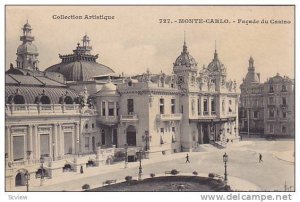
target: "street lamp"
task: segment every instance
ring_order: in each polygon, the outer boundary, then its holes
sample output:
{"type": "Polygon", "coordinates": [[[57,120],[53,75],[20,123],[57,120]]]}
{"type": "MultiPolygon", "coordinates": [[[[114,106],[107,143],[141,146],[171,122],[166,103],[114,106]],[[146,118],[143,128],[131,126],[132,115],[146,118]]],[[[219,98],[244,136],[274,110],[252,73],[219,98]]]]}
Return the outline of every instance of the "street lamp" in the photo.
{"type": "Polygon", "coordinates": [[[126,143],[124,144],[125,152],[125,160],[124,158],[125,162],[125,168],[127,168],[128,158],[127,149],[128,151],[128,144],[126,143]]]}
{"type": "Polygon", "coordinates": [[[224,178],[225,183],[227,183],[227,177],[228,173],[227,175],[227,168],[228,156],[225,151],[225,154],[223,156],[223,160],[225,169],[224,178]]]}
{"type": "Polygon", "coordinates": [[[139,169],[138,180],[142,180],[142,163],[141,165],[142,161],[142,152],[143,152],[141,149],[138,153],[139,155],[139,164],[140,162],[139,169]]]}
{"type": "Polygon", "coordinates": [[[40,186],[44,185],[43,184],[44,174],[44,170],[43,166],[44,162],[44,159],[41,155],[40,159],[41,167],[41,175],[40,179],[41,177],[40,186]]]}
{"type": "Polygon", "coordinates": [[[145,140],[146,144],[145,151],[148,151],[149,147],[149,132],[147,131],[145,131],[145,140]]]}
{"type": "Polygon", "coordinates": [[[29,191],[29,186],[30,174],[27,170],[24,175],[25,176],[27,192],[29,191]]]}

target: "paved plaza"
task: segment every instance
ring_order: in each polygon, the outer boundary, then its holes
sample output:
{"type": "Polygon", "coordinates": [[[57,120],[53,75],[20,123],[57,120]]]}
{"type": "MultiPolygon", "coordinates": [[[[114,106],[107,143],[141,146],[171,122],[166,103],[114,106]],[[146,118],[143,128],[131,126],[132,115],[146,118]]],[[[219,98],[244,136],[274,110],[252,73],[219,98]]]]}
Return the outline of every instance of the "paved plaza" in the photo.
{"type": "MultiPolygon", "coordinates": [[[[224,166],[222,156],[225,152],[229,155],[228,170],[228,184],[232,186],[235,190],[252,191],[275,191],[273,190],[284,191],[285,189],[293,189],[294,183],[294,141],[290,139],[286,139],[273,141],[269,141],[262,139],[251,139],[243,138],[243,141],[235,143],[229,143],[226,149],[219,149],[215,148],[210,145],[200,145],[199,151],[189,153],[191,163],[185,163],[185,159],[186,153],[181,153],[166,155],[158,158],[146,159],[142,161],[144,178],[149,177],[150,173],[155,173],[156,176],[163,175],[165,171],[176,169],[183,173],[192,174],[193,171],[197,171],[201,176],[207,176],[210,172],[224,175],[224,166]],[[261,153],[263,162],[259,163],[259,153],[261,153]]],[[[124,169],[124,162],[120,162],[112,165],[104,165],[101,167],[85,168],[83,174],[77,173],[63,173],[62,175],[52,179],[45,179],[41,187],[38,180],[34,180],[30,182],[30,191],[81,191],[82,184],[88,184],[93,188],[101,186],[104,181],[114,179],[118,181],[123,181],[125,177],[129,175],[137,179],[139,162],[128,163],[128,167],[124,169]]],[[[17,187],[16,191],[25,191],[27,187],[17,187]]]]}

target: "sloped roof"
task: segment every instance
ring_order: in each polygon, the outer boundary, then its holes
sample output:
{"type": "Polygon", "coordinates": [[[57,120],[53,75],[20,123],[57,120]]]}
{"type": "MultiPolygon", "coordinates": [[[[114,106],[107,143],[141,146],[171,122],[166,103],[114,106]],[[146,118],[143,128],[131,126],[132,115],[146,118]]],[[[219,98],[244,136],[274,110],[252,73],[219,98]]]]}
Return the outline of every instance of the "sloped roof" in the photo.
{"type": "Polygon", "coordinates": [[[51,101],[51,104],[59,104],[59,98],[67,93],[69,97],[75,98],[79,96],[75,91],[67,88],[60,87],[47,87],[27,86],[13,86],[7,85],[5,89],[5,100],[7,100],[9,96],[14,94],[17,92],[24,97],[25,101],[25,103],[30,104],[34,104],[35,100],[35,98],[39,95],[43,94],[49,97],[51,101]]]}

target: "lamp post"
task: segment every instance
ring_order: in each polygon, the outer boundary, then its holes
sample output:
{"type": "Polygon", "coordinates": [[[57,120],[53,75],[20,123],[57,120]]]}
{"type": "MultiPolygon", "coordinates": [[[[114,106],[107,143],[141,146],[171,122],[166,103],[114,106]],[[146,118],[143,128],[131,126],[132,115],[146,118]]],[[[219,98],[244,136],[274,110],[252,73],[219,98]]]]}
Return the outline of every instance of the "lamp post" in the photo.
{"type": "Polygon", "coordinates": [[[25,176],[26,184],[26,189],[28,193],[29,190],[29,186],[30,174],[27,170],[24,175],[25,176]]]}
{"type": "Polygon", "coordinates": [[[44,176],[44,170],[43,166],[44,162],[44,159],[41,155],[40,159],[41,167],[41,177],[39,178],[41,178],[40,182],[40,186],[44,185],[43,184],[44,176]]]}
{"type": "Polygon", "coordinates": [[[145,142],[146,144],[145,151],[148,151],[149,147],[149,132],[147,131],[145,131],[145,142]]]}
{"type": "Polygon", "coordinates": [[[124,158],[125,162],[125,167],[123,168],[127,168],[128,158],[127,149],[128,151],[128,144],[126,143],[124,144],[125,152],[125,160],[124,158]]]}
{"type": "Polygon", "coordinates": [[[139,161],[140,165],[139,163],[139,169],[138,180],[142,180],[142,163],[141,165],[142,161],[142,152],[144,151],[141,150],[138,152],[139,156],[139,161]]]}
{"type": "Polygon", "coordinates": [[[227,174],[227,169],[228,155],[226,153],[223,155],[224,169],[225,167],[224,180],[226,184],[227,182],[227,178],[228,172],[227,174]]]}

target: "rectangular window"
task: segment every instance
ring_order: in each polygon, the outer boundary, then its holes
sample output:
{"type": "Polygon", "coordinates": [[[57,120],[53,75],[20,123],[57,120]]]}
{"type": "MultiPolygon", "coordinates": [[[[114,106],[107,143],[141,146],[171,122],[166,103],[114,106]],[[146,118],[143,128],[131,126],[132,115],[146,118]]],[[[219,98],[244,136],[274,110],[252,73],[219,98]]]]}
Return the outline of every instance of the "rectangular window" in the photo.
{"type": "Polygon", "coordinates": [[[272,133],[274,133],[274,129],[273,124],[270,124],[269,128],[269,132],[272,133]]]}
{"type": "Polygon", "coordinates": [[[282,105],[286,105],[287,104],[286,97],[282,97],[282,105]]]}
{"type": "Polygon", "coordinates": [[[273,87],[274,86],[270,85],[269,90],[270,93],[273,93],[274,91],[273,87]]]}
{"type": "Polygon", "coordinates": [[[269,116],[270,118],[274,118],[274,111],[275,110],[271,109],[269,111],[269,116]]]}
{"type": "Polygon", "coordinates": [[[255,111],[254,114],[254,118],[259,118],[259,111],[255,111]]]}
{"type": "Polygon", "coordinates": [[[85,137],[85,149],[88,150],[89,150],[89,137],[85,137]]]}
{"type": "Polygon", "coordinates": [[[127,108],[128,114],[133,114],[134,110],[134,100],[132,99],[128,99],[127,102],[127,108]]]}
{"type": "Polygon", "coordinates": [[[286,117],[287,114],[284,110],[282,113],[284,120],[287,116],[286,117]]]}
{"type": "Polygon", "coordinates": [[[198,111],[198,115],[202,114],[201,113],[200,99],[197,99],[198,111]]]}
{"type": "MultiPolygon", "coordinates": [[[[225,100],[222,100],[222,114],[226,113],[225,112],[225,100]]],[[[246,106],[246,101],[245,104],[246,106]]]]}
{"type": "Polygon", "coordinates": [[[108,102],[108,115],[110,116],[114,116],[114,102],[108,102]]]}
{"type": "Polygon", "coordinates": [[[164,114],[164,99],[161,98],[160,101],[160,114],[164,114]]]}
{"type": "Polygon", "coordinates": [[[174,114],[175,114],[175,99],[171,99],[171,113],[174,114]]]}
{"type": "Polygon", "coordinates": [[[208,101],[209,100],[205,99],[203,101],[203,109],[204,115],[208,115],[208,101]]]}
{"type": "Polygon", "coordinates": [[[282,133],[286,133],[286,126],[282,126],[282,133]]]}
{"type": "Polygon", "coordinates": [[[24,136],[13,136],[13,159],[14,161],[23,160],[24,158],[24,136]]]}
{"type": "Polygon", "coordinates": [[[105,145],[106,144],[105,139],[105,132],[102,128],[101,133],[101,141],[102,145],[105,145]]]}
{"type": "Polygon", "coordinates": [[[41,156],[45,157],[49,157],[50,155],[50,143],[49,134],[40,134],[40,151],[41,156]]]}
{"type": "Polygon", "coordinates": [[[117,107],[116,112],[117,114],[115,115],[119,116],[119,103],[117,101],[116,106],[117,107]]]}
{"type": "Polygon", "coordinates": [[[282,85],[282,91],[285,92],[287,91],[287,89],[286,85],[282,85]]]}
{"type": "Polygon", "coordinates": [[[172,127],[172,132],[175,133],[175,127],[172,127]]]}
{"type": "Polygon", "coordinates": [[[211,101],[211,110],[214,115],[215,113],[215,100],[213,98],[211,101]]]}
{"type": "Polygon", "coordinates": [[[102,102],[102,116],[106,116],[105,106],[105,102],[102,102]]]}
{"type": "Polygon", "coordinates": [[[164,128],[160,128],[160,132],[163,133],[164,133],[164,128]]]}
{"type": "Polygon", "coordinates": [[[269,97],[269,104],[274,104],[274,98],[273,97],[269,97]]]}
{"type": "Polygon", "coordinates": [[[72,136],[72,132],[64,132],[64,154],[72,154],[72,138],[73,140],[72,136]]]}

